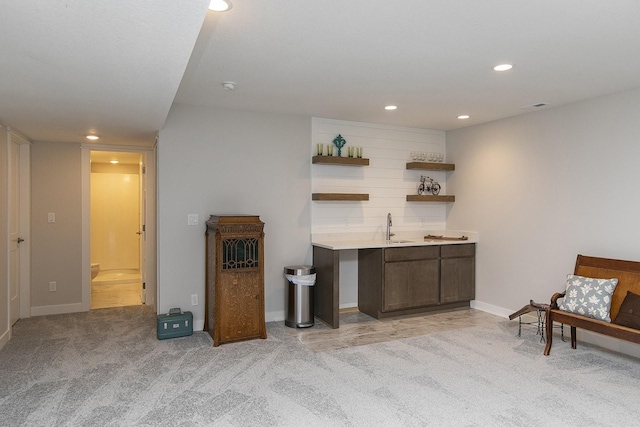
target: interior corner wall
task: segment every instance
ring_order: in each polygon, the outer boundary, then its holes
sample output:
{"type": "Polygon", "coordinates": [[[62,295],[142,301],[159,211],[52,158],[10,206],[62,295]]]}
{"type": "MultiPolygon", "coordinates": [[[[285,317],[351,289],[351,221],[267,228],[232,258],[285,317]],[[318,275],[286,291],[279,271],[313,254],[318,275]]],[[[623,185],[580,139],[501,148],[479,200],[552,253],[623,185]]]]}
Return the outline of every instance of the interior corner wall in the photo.
{"type": "Polygon", "coordinates": [[[457,166],[448,181],[450,192],[456,195],[456,202],[448,206],[447,227],[478,231],[476,301],[513,312],[532,300],[548,302],[553,293],[565,289],[565,274],[572,273],[577,254],[640,261],[639,240],[640,198],[637,193],[640,180],[640,122],[639,118],[640,90],[634,90],[448,132],[447,137],[447,158],[457,166]]]}
{"type": "Polygon", "coordinates": [[[9,316],[9,293],[7,240],[8,242],[7,223],[8,219],[7,214],[8,207],[7,190],[7,186],[8,182],[7,177],[7,145],[8,141],[7,128],[0,124],[0,226],[0,242],[5,243],[0,246],[0,277],[2,278],[0,288],[0,349],[9,341],[11,334],[11,328],[9,316]]]}
{"type": "Polygon", "coordinates": [[[32,197],[31,212],[31,315],[54,314],[81,311],[82,293],[82,245],[81,150],[79,144],[69,143],[35,142],[31,148],[32,197]],[[50,281],[56,281],[56,292],[49,292],[50,281]],[[48,213],[55,213],[55,222],[48,222],[48,213]]]}
{"type": "Polygon", "coordinates": [[[211,214],[257,214],[265,224],[265,308],[267,321],[284,319],[285,293],[284,266],[311,263],[310,226],[310,165],[311,117],[245,112],[174,104],[158,140],[158,309],[161,314],[173,306],[192,311],[194,315],[194,328],[202,329],[204,318],[205,284],[205,222],[211,214]],[[196,226],[187,225],[188,214],[198,214],[200,223],[196,226]],[[199,295],[199,306],[191,306],[192,294],[199,295]]]}

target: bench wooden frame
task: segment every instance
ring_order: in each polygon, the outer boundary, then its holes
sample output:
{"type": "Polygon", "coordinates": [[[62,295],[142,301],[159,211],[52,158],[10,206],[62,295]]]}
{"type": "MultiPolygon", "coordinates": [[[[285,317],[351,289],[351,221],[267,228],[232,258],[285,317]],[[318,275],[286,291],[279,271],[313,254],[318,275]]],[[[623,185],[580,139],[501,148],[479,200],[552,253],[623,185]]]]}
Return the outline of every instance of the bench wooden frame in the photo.
{"type": "Polygon", "coordinates": [[[547,340],[544,355],[549,355],[551,349],[553,336],[553,322],[557,322],[571,326],[571,345],[574,350],[577,346],[576,335],[576,328],[579,328],[638,344],[640,344],[640,330],[618,325],[613,322],[619,312],[620,306],[628,291],[640,295],[640,262],[591,257],[578,255],[575,266],[574,274],[582,276],[602,279],[617,278],[618,282],[613,294],[610,315],[612,322],[610,323],[559,310],[557,300],[565,296],[565,292],[554,294],[551,299],[550,307],[547,311],[546,318],[547,340]]]}

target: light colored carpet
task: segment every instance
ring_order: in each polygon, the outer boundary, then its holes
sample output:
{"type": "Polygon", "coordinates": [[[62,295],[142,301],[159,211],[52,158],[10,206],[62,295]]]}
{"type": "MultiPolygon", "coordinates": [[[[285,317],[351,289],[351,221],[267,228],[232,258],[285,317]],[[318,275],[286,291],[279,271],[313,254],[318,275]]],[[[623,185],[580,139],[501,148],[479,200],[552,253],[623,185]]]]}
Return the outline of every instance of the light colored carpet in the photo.
{"type": "Polygon", "coordinates": [[[39,317],[18,321],[12,339],[0,353],[0,424],[10,426],[97,426],[416,426],[553,426],[638,425],[638,396],[640,388],[640,366],[637,360],[583,344],[576,351],[558,339],[549,358],[542,355],[543,346],[534,332],[516,338],[517,322],[505,322],[325,352],[314,353],[285,331],[283,323],[268,323],[268,339],[212,347],[208,335],[199,332],[190,337],[159,341],[155,338],[155,316],[146,306],[98,310],[87,313],[39,317]]]}

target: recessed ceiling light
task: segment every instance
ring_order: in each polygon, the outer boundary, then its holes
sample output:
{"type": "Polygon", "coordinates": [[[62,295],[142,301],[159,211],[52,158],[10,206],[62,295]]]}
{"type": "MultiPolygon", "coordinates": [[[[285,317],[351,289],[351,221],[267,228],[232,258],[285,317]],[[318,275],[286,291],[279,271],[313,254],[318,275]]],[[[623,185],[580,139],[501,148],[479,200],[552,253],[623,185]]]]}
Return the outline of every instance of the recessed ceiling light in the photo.
{"type": "Polygon", "coordinates": [[[208,8],[213,11],[219,12],[223,12],[228,10],[232,8],[232,3],[228,0],[211,0],[210,4],[208,8]]]}
{"type": "Polygon", "coordinates": [[[507,71],[513,68],[513,65],[511,64],[501,64],[493,67],[493,70],[498,71],[507,71]]]}
{"type": "Polygon", "coordinates": [[[91,135],[86,135],[86,138],[90,140],[94,141],[99,139],[99,136],[90,134],[91,135]]]}
{"type": "Polygon", "coordinates": [[[468,119],[471,117],[468,115],[460,115],[456,118],[463,120],[464,119],[468,119]]]}
{"type": "Polygon", "coordinates": [[[396,110],[398,107],[394,105],[387,105],[389,106],[385,106],[385,110],[396,110]]]}
{"type": "Polygon", "coordinates": [[[120,162],[117,160],[110,160],[110,163],[113,164],[117,164],[120,162]]]}

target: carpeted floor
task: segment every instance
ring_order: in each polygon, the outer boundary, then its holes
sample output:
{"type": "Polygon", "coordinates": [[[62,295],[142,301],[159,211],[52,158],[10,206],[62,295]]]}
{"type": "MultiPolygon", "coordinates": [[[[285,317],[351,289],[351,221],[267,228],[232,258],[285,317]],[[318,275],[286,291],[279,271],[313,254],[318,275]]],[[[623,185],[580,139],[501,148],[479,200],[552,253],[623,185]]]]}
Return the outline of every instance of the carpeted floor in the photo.
{"type": "Polygon", "coordinates": [[[531,332],[517,339],[517,322],[506,322],[318,353],[314,353],[285,331],[282,323],[268,323],[268,339],[212,347],[208,335],[199,332],[190,337],[159,341],[155,338],[155,315],[145,306],[98,310],[87,313],[39,317],[18,321],[11,340],[0,352],[0,426],[209,426],[520,426],[545,425],[556,426],[637,425],[639,410],[637,398],[640,387],[640,361],[583,344],[571,351],[569,343],[555,342],[552,355],[544,358],[538,336],[531,332]]]}

